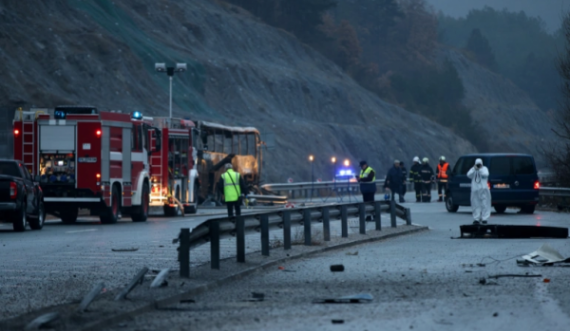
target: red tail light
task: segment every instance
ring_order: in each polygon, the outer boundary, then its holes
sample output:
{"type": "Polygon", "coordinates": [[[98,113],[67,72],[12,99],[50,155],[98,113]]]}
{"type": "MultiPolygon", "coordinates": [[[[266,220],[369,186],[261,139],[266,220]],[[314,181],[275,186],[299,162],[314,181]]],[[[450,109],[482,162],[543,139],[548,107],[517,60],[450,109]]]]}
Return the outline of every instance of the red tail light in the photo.
{"type": "Polygon", "coordinates": [[[19,135],[20,131],[17,129],[14,130],[14,135],[17,136],[19,135]]]}
{"type": "Polygon", "coordinates": [[[96,175],[97,180],[98,179],[102,178],[101,177],[101,176],[98,172],[96,175]]]}
{"type": "Polygon", "coordinates": [[[539,181],[536,181],[534,184],[534,189],[540,189],[540,185],[539,181]]]}
{"type": "Polygon", "coordinates": [[[15,182],[11,182],[10,185],[10,198],[12,199],[16,199],[17,195],[17,184],[15,182]]]}
{"type": "Polygon", "coordinates": [[[101,137],[102,133],[102,131],[100,130],[96,130],[96,135],[98,138],[101,137]]]}

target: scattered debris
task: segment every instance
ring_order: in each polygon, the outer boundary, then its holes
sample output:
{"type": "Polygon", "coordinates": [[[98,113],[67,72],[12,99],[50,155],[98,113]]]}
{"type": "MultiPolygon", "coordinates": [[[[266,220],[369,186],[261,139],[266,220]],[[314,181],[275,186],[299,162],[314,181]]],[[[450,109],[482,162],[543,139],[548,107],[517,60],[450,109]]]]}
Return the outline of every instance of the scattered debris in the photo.
{"type": "Polygon", "coordinates": [[[250,302],[260,302],[264,301],[265,296],[264,293],[253,292],[251,293],[252,297],[250,298],[243,301],[250,302]]]}
{"type": "Polygon", "coordinates": [[[359,294],[334,298],[318,299],[313,301],[313,303],[340,303],[338,304],[347,303],[368,303],[373,301],[373,297],[371,294],[363,293],[364,294],[359,294]]]}
{"type": "Polygon", "coordinates": [[[139,248],[133,247],[131,248],[112,248],[112,251],[115,252],[131,252],[138,251],[139,248]]]}
{"type": "Polygon", "coordinates": [[[166,280],[166,278],[169,272],[170,272],[170,268],[165,268],[167,269],[162,269],[158,275],[157,275],[153,281],[150,286],[151,288],[164,287],[168,285],[168,283],[166,280]]]}
{"type": "Polygon", "coordinates": [[[497,224],[479,225],[469,225],[460,225],[461,238],[503,238],[501,239],[512,238],[524,239],[531,238],[568,238],[569,233],[568,228],[560,227],[539,226],[519,225],[501,225],[497,224]]]}
{"type": "Polygon", "coordinates": [[[477,263],[477,266],[482,267],[486,267],[486,264],[481,263],[477,263]]]}
{"type": "Polygon", "coordinates": [[[332,324],[344,324],[344,320],[340,319],[333,319],[332,322],[332,324]]]}
{"type": "Polygon", "coordinates": [[[87,308],[96,297],[104,290],[105,286],[103,282],[101,282],[92,288],[92,290],[84,297],[79,306],[77,310],[80,312],[85,312],[87,308]]]}
{"type": "Polygon", "coordinates": [[[284,268],[286,267],[280,266],[279,265],[278,269],[285,272],[297,272],[294,270],[289,270],[284,268]]]}
{"type": "Polygon", "coordinates": [[[149,269],[147,267],[143,267],[145,268],[141,269],[124,290],[116,296],[115,301],[118,301],[126,299],[126,297],[138,284],[142,285],[144,278],[144,277],[147,273],[149,269]]]}
{"type": "Polygon", "coordinates": [[[331,265],[330,267],[330,271],[333,272],[343,272],[345,270],[344,265],[340,264],[341,265],[331,265]]]}
{"type": "Polygon", "coordinates": [[[356,252],[347,252],[346,255],[355,256],[359,254],[359,251],[354,251],[356,252]]]}
{"type": "Polygon", "coordinates": [[[470,270],[465,270],[466,273],[471,273],[474,271],[470,270]]]}
{"type": "Polygon", "coordinates": [[[196,301],[192,299],[184,299],[179,301],[181,302],[179,303],[196,303],[196,301]]]}
{"type": "Polygon", "coordinates": [[[25,328],[25,330],[37,330],[45,328],[50,328],[49,324],[56,320],[60,318],[60,317],[59,313],[55,312],[51,312],[53,313],[48,313],[40,316],[36,318],[28,324],[25,328]]]}
{"type": "Polygon", "coordinates": [[[497,317],[498,315],[498,314],[496,311],[493,315],[493,317],[497,317]]]}
{"type": "Polygon", "coordinates": [[[491,281],[489,282],[484,278],[480,278],[479,280],[479,284],[484,285],[498,285],[498,283],[496,282],[491,281]]]}
{"type": "Polygon", "coordinates": [[[544,278],[543,281],[545,283],[550,283],[550,279],[548,278],[544,278]]]}
{"type": "Polygon", "coordinates": [[[522,260],[517,260],[517,264],[522,265],[545,266],[550,266],[555,264],[570,263],[570,258],[565,258],[557,251],[547,244],[543,244],[539,249],[526,255],[522,255],[522,260]]]}
{"type": "Polygon", "coordinates": [[[528,274],[502,274],[490,276],[487,278],[494,279],[503,278],[507,277],[524,278],[539,278],[543,276],[541,275],[534,275],[530,274],[526,273],[528,274]]]}

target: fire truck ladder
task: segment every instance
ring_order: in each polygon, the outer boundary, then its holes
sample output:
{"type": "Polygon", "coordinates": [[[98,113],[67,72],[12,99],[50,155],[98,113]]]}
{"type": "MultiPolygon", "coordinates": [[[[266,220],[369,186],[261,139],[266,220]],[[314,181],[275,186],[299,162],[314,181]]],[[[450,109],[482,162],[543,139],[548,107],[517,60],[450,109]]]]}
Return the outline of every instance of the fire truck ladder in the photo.
{"type": "Polygon", "coordinates": [[[34,121],[26,121],[23,117],[22,119],[22,155],[23,159],[22,161],[24,164],[32,174],[35,174],[34,157],[34,143],[35,139],[34,126],[34,121]]]}
{"type": "MultiPolygon", "coordinates": [[[[156,168],[158,172],[159,175],[160,173],[160,178],[162,178],[163,171],[162,159],[160,155],[158,154],[152,154],[151,157],[151,162],[152,172],[153,174],[156,168]]],[[[164,178],[159,181],[154,183],[151,183],[151,185],[158,184],[160,200],[161,204],[163,201],[162,190],[163,182],[164,178]]],[[[156,198],[155,194],[151,194],[151,197],[156,198]]],[[[152,186],[151,188],[151,193],[152,191],[152,186]]]]}

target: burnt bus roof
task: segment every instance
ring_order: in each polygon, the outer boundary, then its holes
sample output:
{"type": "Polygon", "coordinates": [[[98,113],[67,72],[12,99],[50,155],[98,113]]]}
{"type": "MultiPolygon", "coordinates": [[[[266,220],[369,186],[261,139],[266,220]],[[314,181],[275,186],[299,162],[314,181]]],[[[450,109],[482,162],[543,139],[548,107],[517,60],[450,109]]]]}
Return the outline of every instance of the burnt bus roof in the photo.
{"type": "Polygon", "coordinates": [[[245,133],[252,133],[259,134],[259,132],[256,128],[252,127],[240,127],[228,126],[211,122],[203,121],[198,121],[199,126],[202,128],[208,128],[226,131],[245,133]]]}

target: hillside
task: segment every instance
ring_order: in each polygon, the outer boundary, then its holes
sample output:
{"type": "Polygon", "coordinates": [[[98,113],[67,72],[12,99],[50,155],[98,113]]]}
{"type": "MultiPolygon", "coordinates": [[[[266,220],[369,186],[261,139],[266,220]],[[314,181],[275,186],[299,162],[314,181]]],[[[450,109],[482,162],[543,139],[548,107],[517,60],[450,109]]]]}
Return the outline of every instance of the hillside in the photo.
{"type": "Polygon", "coordinates": [[[328,161],[332,155],[355,162],[364,158],[379,171],[387,170],[393,157],[409,161],[416,154],[434,159],[443,154],[452,159],[461,154],[474,151],[474,147],[442,126],[383,101],[358,85],[333,64],[286,32],[269,27],[238,8],[213,1],[198,0],[170,1],[82,1],[78,0],[39,2],[32,8],[18,0],[7,0],[0,3],[0,57],[0,71],[5,73],[0,81],[0,108],[11,109],[20,106],[53,106],[59,104],[92,104],[102,109],[142,110],[145,114],[167,114],[168,94],[167,76],[153,72],[154,62],[188,62],[190,71],[175,77],[174,100],[176,115],[198,119],[208,119],[226,124],[257,126],[267,138],[274,134],[274,142],[265,153],[265,180],[278,183],[289,177],[299,180],[309,179],[308,154],[315,154],[317,177],[330,177],[328,161]]]}
{"type": "Polygon", "coordinates": [[[441,63],[444,59],[449,59],[454,65],[457,70],[465,88],[464,104],[472,110],[472,116],[484,135],[488,138],[489,152],[508,152],[529,153],[535,155],[540,166],[545,166],[543,154],[544,148],[557,139],[551,129],[556,126],[552,112],[545,112],[538,107],[524,91],[502,76],[492,72],[481,66],[466,59],[462,53],[456,50],[442,47],[438,51],[438,57],[441,63]]]}

